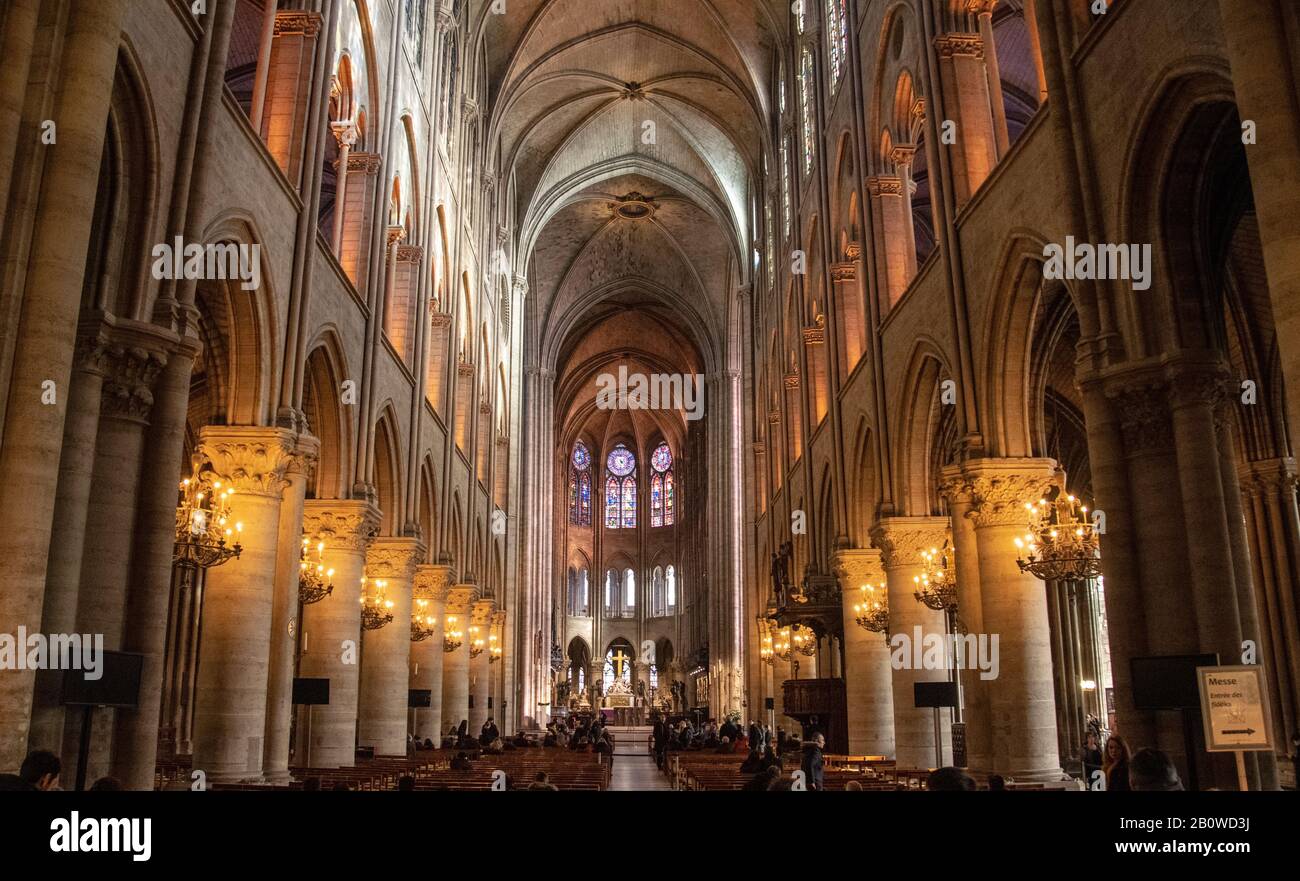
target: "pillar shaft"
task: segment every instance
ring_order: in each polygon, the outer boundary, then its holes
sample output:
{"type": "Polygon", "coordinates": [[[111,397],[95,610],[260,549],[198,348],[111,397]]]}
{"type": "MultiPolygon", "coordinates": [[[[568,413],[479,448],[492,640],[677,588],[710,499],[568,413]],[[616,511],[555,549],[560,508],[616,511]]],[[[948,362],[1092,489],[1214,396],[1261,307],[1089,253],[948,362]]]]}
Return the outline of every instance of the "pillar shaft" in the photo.
{"type": "Polygon", "coordinates": [[[863,585],[880,586],[886,579],[879,552],[874,550],[844,550],[836,555],[835,564],[843,600],[844,664],[843,678],[845,682],[848,731],[848,750],[851,755],[894,755],[895,749],[893,722],[893,692],[889,650],[885,634],[869,631],[857,624],[854,604],[862,603],[863,585]]]}
{"type": "Polygon", "coordinates": [[[265,693],[271,645],[270,628],[278,554],[279,520],[282,495],[295,445],[291,432],[274,428],[208,426],[201,431],[199,450],[215,478],[235,490],[230,509],[235,520],[242,523],[242,556],[207,571],[202,613],[202,633],[194,705],[193,769],[205,773],[210,783],[262,778],[266,711],[265,693]]]}
{"type": "Polygon", "coordinates": [[[380,629],[364,631],[358,723],[359,745],[373,747],[377,755],[405,755],[407,730],[411,616],[413,580],[417,563],[424,555],[424,546],[415,538],[382,538],[376,540],[367,551],[366,574],[372,585],[377,581],[384,582],[384,595],[393,605],[390,611],[394,619],[380,629]]]}
{"type": "Polygon", "coordinates": [[[434,619],[433,628],[435,633],[423,641],[412,644],[411,659],[410,688],[430,691],[430,706],[415,710],[414,732],[419,740],[430,739],[437,747],[446,731],[442,716],[444,645],[444,621],[447,592],[453,577],[450,566],[422,565],[417,567],[414,582],[413,599],[417,604],[422,598],[425,602],[424,614],[434,619]]]}

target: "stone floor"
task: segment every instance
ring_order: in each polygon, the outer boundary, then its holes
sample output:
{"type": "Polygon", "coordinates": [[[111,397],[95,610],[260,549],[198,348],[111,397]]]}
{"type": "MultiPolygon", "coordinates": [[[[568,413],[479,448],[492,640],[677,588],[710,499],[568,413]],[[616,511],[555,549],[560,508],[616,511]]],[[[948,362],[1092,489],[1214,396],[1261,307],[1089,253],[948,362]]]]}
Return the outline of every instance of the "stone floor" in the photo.
{"type": "Polygon", "coordinates": [[[647,726],[611,726],[611,733],[615,735],[616,747],[610,785],[610,791],[650,791],[671,789],[668,779],[657,770],[647,742],[652,729],[647,726]]]}

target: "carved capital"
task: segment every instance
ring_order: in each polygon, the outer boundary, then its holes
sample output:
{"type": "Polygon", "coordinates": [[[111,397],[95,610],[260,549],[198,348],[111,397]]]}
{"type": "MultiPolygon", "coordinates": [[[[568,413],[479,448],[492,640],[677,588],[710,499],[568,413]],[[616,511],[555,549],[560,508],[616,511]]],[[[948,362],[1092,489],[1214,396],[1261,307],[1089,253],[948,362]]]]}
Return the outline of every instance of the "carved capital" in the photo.
{"type": "Polygon", "coordinates": [[[445,328],[450,327],[452,319],[451,313],[432,311],[430,317],[431,324],[433,328],[445,328]]]}
{"type": "Polygon", "coordinates": [[[865,549],[846,549],[838,551],[832,558],[832,565],[835,575],[840,579],[842,595],[847,603],[863,585],[878,584],[885,580],[885,568],[881,550],[873,548],[865,549]]]}
{"type": "Polygon", "coordinates": [[[108,342],[103,349],[101,362],[103,378],[101,411],[104,415],[143,422],[147,420],[153,404],[153,388],[168,359],[166,353],[136,345],[108,342]]]}
{"type": "Polygon", "coordinates": [[[320,32],[322,24],[322,16],[319,12],[288,10],[289,11],[277,11],[274,26],[274,36],[279,37],[287,35],[314,36],[320,32]]]}
{"type": "Polygon", "coordinates": [[[896,176],[873,176],[866,179],[869,194],[874,197],[887,196],[904,196],[904,188],[902,179],[896,176]]]}
{"type": "Polygon", "coordinates": [[[297,437],[287,429],[240,426],[208,426],[201,429],[198,453],[218,479],[234,487],[236,494],[279,497],[288,484],[287,476],[297,454],[297,437]]]}
{"type": "Polygon", "coordinates": [[[450,586],[454,580],[454,574],[451,566],[441,565],[418,565],[415,569],[413,588],[413,595],[415,599],[422,599],[440,602],[446,600],[450,586]]]}
{"type": "Polygon", "coordinates": [[[1025,506],[1039,501],[1048,490],[1060,483],[1053,460],[1042,459],[1001,459],[997,460],[974,460],[965,464],[962,471],[969,490],[971,508],[967,515],[978,528],[989,526],[1026,526],[1030,520],[1025,506]]]}
{"type": "Polygon", "coordinates": [[[950,59],[956,57],[968,57],[982,60],[984,56],[984,42],[978,33],[950,33],[936,37],[935,46],[941,59],[950,59]]]}
{"type": "Polygon", "coordinates": [[[1298,478],[1296,461],[1292,456],[1273,459],[1250,462],[1240,467],[1239,480],[1242,493],[1250,499],[1266,499],[1279,496],[1290,497],[1296,492],[1298,478]]]}
{"type": "Polygon", "coordinates": [[[490,626],[492,616],[495,610],[495,601],[491,599],[480,599],[473,603],[471,614],[471,623],[481,627],[486,627],[490,626]]]}
{"type": "Polygon", "coordinates": [[[856,281],[857,276],[856,265],[851,262],[844,262],[840,263],[835,263],[830,266],[831,281],[839,283],[848,283],[856,281]]]}
{"type": "Polygon", "coordinates": [[[1154,379],[1127,383],[1107,389],[1106,393],[1113,403],[1120,422],[1126,451],[1131,455],[1163,451],[1172,448],[1173,436],[1169,413],[1167,391],[1163,383],[1154,379]]]}
{"type": "Polygon", "coordinates": [[[347,170],[349,174],[354,172],[372,175],[378,174],[381,164],[381,157],[378,153],[362,152],[349,152],[347,170]]]}
{"type": "Polygon", "coordinates": [[[768,420],[769,424],[780,424],[781,420],[781,414],[779,410],[771,410],[768,414],[768,420]]]}
{"type": "Polygon", "coordinates": [[[787,373],[784,377],[784,384],[787,389],[794,390],[800,388],[800,377],[798,373],[787,373]]]}
{"type": "Polygon", "coordinates": [[[385,579],[408,584],[413,579],[417,565],[425,554],[425,546],[421,541],[411,538],[378,538],[367,548],[365,571],[366,577],[385,579]]]}
{"type": "Polygon", "coordinates": [[[454,584],[448,591],[445,609],[445,614],[463,616],[469,614],[474,604],[479,598],[479,589],[476,584],[454,584]]]}
{"type": "Polygon", "coordinates": [[[341,548],[364,553],[374,538],[380,522],[380,513],[374,505],[363,499],[346,500],[307,500],[304,509],[303,533],[314,541],[324,540],[329,548],[341,548]]]}
{"type": "Polygon", "coordinates": [[[947,538],[948,518],[928,517],[892,517],[881,520],[871,531],[872,544],[881,550],[881,557],[886,570],[922,566],[925,562],[921,555],[922,551],[942,547],[947,538]]]}

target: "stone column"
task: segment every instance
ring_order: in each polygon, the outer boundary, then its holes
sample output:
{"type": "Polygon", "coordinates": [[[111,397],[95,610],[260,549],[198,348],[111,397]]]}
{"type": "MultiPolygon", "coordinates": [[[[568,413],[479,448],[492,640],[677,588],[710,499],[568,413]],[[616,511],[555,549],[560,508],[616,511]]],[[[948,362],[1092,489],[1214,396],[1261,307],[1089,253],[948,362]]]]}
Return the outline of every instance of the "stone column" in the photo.
{"type": "Polygon", "coordinates": [[[958,146],[951,153],[953,161],[953,179],[958,207],[965,205],[990,175],[997,162],[998,153],[988,74],[985,62],[985,46],[979,35],[974,33],[949,33],[936,38],[935,44],[938,54],[944,106],[948,118],[958,121],[958,146]]]}
{"type": "Polygon", "coordinates": [[[306,608],[304,615],[299,676],[330,679],[330,704],[301,709],[297,739],[307,747],[297,751],[303,765],[320,768],[353,766],[355,758],[360,649],[360,597],[367,549],[381,520],[375,505],[363,500],[307,500],[304,507],[303,534],[314,543],[325,541],[324,564],[335,570],[332,595],[306,608]]]}
{"type": "Polygon", "coordinates": [[[265,693],[270,655],[270,628],[278,554],[279,518],[282,496],[296,443],[292,433],[280,428],[207,426],[200,433],[199,453],[210,466],[212,478],[235,490],[230,507],[235,520],[242,523],[242,556],[207,571],[202,618],[202,634],[194,706],[193,769],[206,773],[209,783],[261,779],[266,717],[265,693]]]}
{"type": "Polygon", "coordinates": [[[889,647],[884,634],[869,631],[857,624],[853,604],[862,602],[863,588],[868,585],[877,586],[886,584],[886,574],[877,549],[840,550],[835,556],[834,565],[839,580],[843,604],[843,647],[849,753],[853,755],[880,755],[893,756],[895,752],[893,694],[889,647]]]}
{"type": "Polygon", "coordinates": [[[990,659],[996,659],[997,675],[987,687],[991,732],[991,764],[973,771],[996,773],[1023,781],[1054,781],[1062,779],[1056,724],[1050,630],[1044,582],[1018,569],[1015,539],[1024,534],[1029,523],[1025,504],[1037,502],[1055,482],[1055,461],[1043,459],[973,460],[962,466],[973,496],[969,517],[975,525],[978,548],[983,627],[989,641],[990,659]],[[992,638],[999,640],[994,651],[992,638]]]}
{"type": "MultiPolygon", "coordinates": [[[[106,341],[101,325],[78,339],[75,369],[69,391],[68,412],[65,422],[53,530],[60,542],[51,546],[48,559],[42,625],[46,633],[73,633],[76,628],[76,614],[99,419],[103,380],[108,364],[106,341]]],[[[37,671],[28,748],[61,751],[65,709],[60,703],[63,675],[59,670],[37,671]]],[[[64,768],[64,786],[69,789],[76,774],[64,768]]]]}
{"type": "MultiPolygon", "coordinates": [[[[449,624],[453,616],[456,620],[456,628],[461,631],[462,644],[446,654],[443,660],[443,727],[459,726],[461,722],[469,720],[469,626],[473,604],[478,596],[478,587],[472,584],[457,584],[449,591],[444,618],[449,624]]],[[[470,731],[472,736],[478,732],[470,731]]]]}
{"type": "MultiPolygon", "coordinates": [[[[39,631],[75,338],[92,218],[87,206],[94,205],[120,39],[125,0],[105,0],[99,3],[74,5],[68,18],[55,110],[59,123],[58,146],[44,166],[40,205],[32,228],[28,275],[17,330],[17,342],[7,377],[6,426],[23,426],[23,430],[6,432],[0,456],[0,534],[0,632],[14,633],[20,624],[32,632],[39,631]]],[[[33,671],[10,671],[0,678],[0,773],[17,771],[27,751],[34,680],[33,671]]]]}
{"type": "Polygon", "coordinates": [[[385,597],[394,604],[391,610],[393,620],[380,629],[364,631],[358,724],[359,745],[373,747],[377,755],[405,755],[408,702],[412,584],[417,561],[424,556],[425,548],[419,540],[411,538],[379,538],[371,545],[367,553],[366,574],[368,578],[386,581],[385,597]]]}
{"type": "Polygon", "coordinates": [[[474,604],[471,615],[471,626],[478,628],[477,638],[483,641],[481,646],[472,646],[470,636],[467,632],[466,647],[479,649],[479,654],[469,659],[468,670],[470,693],[473,699],[468,713],[470,735],[477,737],[488,716],[492,714],[488,707],[489,683],[489,657],[487,649],[488,639],[491,627],[491,617],[494,610],[494,600],[479,600],[474,604]]]}
{"type": "Polygon", "coordinates": [[[440,565],[421,565],[416,567],[413,591],[413,602],[425,601],[424,613],[434,619],[434,634],[421,642],[413,643],[411,648],[409,688],[430,691],[430,707],[415,709],[414,733],[419,740],[430,739],[438,747],[447,728],[442,722],[442,690],[444,651],[444,614],[448,588],[454,578],[451,567],[440,565]]]}
{"type": "Polygon", "coordinates": [[[315,49],[322,25],[322,15],[318,12],[294,10],[278,11],[273,27],[274,38],[271,44],[269,74],[261,126],[261,133],[268,150],[294,186],[300,185],[303,144],[306,133],[315,49]]]}
{"type": "MultiPolygon", "coordinates": [[[[895,752],[898,768],[935,768],[936,756],[934,709],[915,707],[914,683],[947,680],[950,674],[942,663],[935,669],[917,669],[916,654],[923,653],[925,638],[933,636],[942,637],[946,631],[943,614],[929,609],[914,598],[916,587],[913,578],[925,568],[921,552],[943,546],[947,533],[948,519],[936,517],[892,517],[883,519],[872,531],[872,542],[880,548],[886,574],[889,602],[895,752]]],[[[949,716],[941,712],[940,734],[945,764],[951,759],[951,729],[942,720],[949,716]]]]}
{"type": "Polygon", "coordinates": [[[298,593],[304,504],[310,474],[319,456],[320,442],[310,435],[298,435],[294,456],[286,474],[288,484],[282,502],[279,526],[279,557],[277,561],[274,602],[271,623],[272,647],[267,689],[267,716],[264,774],[269,783],[281,784],[289,782],[290,725],[292,717],[292,688],[298,632],[300,627],[298,593]]]}
{"type": "Polygon", "coordinates": [[[189,337],[176,341],[155,387],[143,458],[148,465],[141,477],[135,539],[122,650],[143,654],[140,694],[148,697],[136,709],[117,712],[112,773],[127,789],[152,790],[158,751],[161,693],[166,686],[164,675],[169,608],[172,590],[177,485],[182,470],[187,411],[193,361],[199,350],[197,341],[189,337]]]}

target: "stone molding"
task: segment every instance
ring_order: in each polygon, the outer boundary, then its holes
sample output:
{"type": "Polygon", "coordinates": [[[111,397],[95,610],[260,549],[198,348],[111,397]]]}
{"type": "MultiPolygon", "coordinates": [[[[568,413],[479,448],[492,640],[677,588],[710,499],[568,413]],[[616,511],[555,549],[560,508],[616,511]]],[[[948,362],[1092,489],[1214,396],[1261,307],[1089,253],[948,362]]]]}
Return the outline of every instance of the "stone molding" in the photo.
{"type": "Polygon", "coordinates": [[[983,40],[978,33],[950,33],[936,37],[934,43],[940,59],[950,59],[956,57],[968,57],[982,60],[985,56],[983,40]]]}
{"type": "Polygon", "coordinates": [[[279,498],[289,483],[287,477],[298,453],[296,436],[292,431],[281,428],[242,426],[207,426],[200,430],[199,456],[211,467],[214,476],[233,487],[238,494],[279,498]]]}
{"type": "Polygon", "coordinates": [[[452,615],[467,615],[480,595],[478,586],[474,584],[460,583],[454,585],[448,590],[445,609],[445,614],[452,615]]]}
{"type": "Polygon", "coordinates": [[[426,549],[422,542],[413,538],[377,538],[367,547],[365,573],[368,578],[390,579],[407,583],[412,582],[418,562],[424,557],[426,549]]]}
{"type": "Polygon", "coordinates": [[[1028,526],[1030,519],[1024,505],[1037,503],[1050,488],[1061,485],[1055,461],[1048,459],[994,459],[990,460],[973,460],[964,464],[962,470],[970,498],[971,508],[967,515],[978,528],[994,526],[1028,526]]]}
{"type": "Polygon", "coordinates": [[[274,26],[274,37],[287,35],[316,36],[322,28],[322,15],[318,12],[294,10],[277,11],[274,26]]]}
{"type": "Polygon", "coordinates": [[[852,598],[864,584],[879,584],[885,581],[885,570],[882,551],[876,548],[843,549],[835,553],[832,558],[832,569],[841,582],[841,592],[846,601],[852,598]]]}
{"type": "Polygon", "coordinates": [[[1242,494],[1251,499],[1262,499],[1280,494],[1295,493],[1300,476],[1298,476],[1296,460],[1290,456],[1249,462],[1239,468],[1239,481],[1242,494]]]}
{"type": "Polygon", "coordinates": [[[441,602],[446,600],[449,589],[454,580],[454,573],[451,566],[430,564],[416,565],[413,583],[413,595],[415,599],[423,599],[441,602]]]}
{"type": "Polygon", "coordinates": [[[342,548],[364,553],[374,538],[381,520],[379,510],[371,503],[362,499],[345,500],[306,500],[304,510],[304,534],[316,541],[324,540],[329,548],[342,548]]]}

